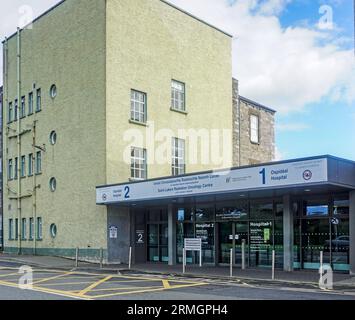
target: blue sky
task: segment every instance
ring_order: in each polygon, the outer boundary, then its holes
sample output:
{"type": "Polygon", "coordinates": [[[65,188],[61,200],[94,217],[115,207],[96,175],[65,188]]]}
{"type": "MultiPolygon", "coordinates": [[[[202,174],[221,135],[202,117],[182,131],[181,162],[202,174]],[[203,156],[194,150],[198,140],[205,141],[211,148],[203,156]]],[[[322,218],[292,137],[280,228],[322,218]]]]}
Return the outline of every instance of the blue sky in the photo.
{"type": "MultiPolygon", "coordinates": [[[[353,0],[167,0],[233,35],[233,76],[240,81],[240,94],[277,110],[276,125],[277,159],[294,158],[322,154],[330,154],[355,160],[355,77],[353,0]],[[333,29],[320,29],[318,23],[324,15],[318,12],[323,5],[329,6],[332,11],[333,29]]],[[[0,14],[0,39],[15,32],[20,16],[21,8],[30,9],[35,17],[55,4],[59,0],[2,0],[0,14]]],[[[0,60],[0,72],[3,67],[0,60]]]]}
{"type": "MultiPolygon", "coordinates": [[[[278,114],[277,119],[278,123],[301,123],[305,125],[298,130],[277,130],[277,145],[283,157],[290,158],[328,153],[355,160],[355,114],[354,101],[349,103],[345,102],[333,101],[327,97],[318,102],[308,104],[307,111],[298,113],[282,114],[278,114]]],[[[318,11],[321,4],[326,4],[331,6],[333,10],[333,16],[334,22],[340,30],[336,31],[337,37],[347,37],[353,40],[354,21],[352,0],[334,1],[310,1],[300,0],[291,2],[280,17],[280,21],[283,27],[305,23],[314,24],[318,22],[320,15],[318,11]]],[[[343,44],[343,47],[353,50],[353,42],[351,41],[343,44]]]]}

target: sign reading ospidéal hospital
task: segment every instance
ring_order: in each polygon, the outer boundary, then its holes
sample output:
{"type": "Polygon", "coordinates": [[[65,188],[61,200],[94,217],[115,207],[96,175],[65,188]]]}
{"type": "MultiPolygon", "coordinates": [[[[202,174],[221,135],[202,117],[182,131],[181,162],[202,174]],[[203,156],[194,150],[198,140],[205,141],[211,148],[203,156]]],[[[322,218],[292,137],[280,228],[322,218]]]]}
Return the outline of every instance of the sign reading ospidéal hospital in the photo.
{"type": "Polygon", "coordinates": [[[328,180],[327,167],[328,162],[327,157],[309,160],[270,164],[259,166],[226,170],[169,178],[165,178],[134,183],[122,184],[114,186],[97,187],[96,200],[97,204],[103,204],[118,203],[142,200],[160,199],[174,197],[205,195],[212,193],[216,194],[227,192],[292,186],[304,184],[311,184],[324,182],[328,180]]]}

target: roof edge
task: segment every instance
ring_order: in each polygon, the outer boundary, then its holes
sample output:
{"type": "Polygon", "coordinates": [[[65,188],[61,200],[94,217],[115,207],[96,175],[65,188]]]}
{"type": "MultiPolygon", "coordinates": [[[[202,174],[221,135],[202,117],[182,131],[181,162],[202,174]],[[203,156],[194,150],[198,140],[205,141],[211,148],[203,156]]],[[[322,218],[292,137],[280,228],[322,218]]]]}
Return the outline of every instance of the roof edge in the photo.
{"type": "Polygon", "coordinates": [[[241,100],[247,103],[252,104],[261,108],[270,112],[274,114],[278,112],[277,111],[264,105],[250,99],[240,95],[241,96],[239,96],[241,100]]]}

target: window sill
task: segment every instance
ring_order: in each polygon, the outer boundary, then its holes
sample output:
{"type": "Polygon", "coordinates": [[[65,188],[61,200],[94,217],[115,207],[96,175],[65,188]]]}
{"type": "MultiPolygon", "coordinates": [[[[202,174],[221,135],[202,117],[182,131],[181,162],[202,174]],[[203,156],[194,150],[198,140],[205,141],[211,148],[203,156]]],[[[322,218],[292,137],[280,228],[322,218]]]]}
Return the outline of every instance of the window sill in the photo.
{"type": "Polygon", "coordinates": [[[250,141],[251,144],[259,146],[262,144],[260,142],[256,142],[250,141]]]}
{"type": "Polygon", "coordinates": [[[188,115],[188,112],[183,110],[176,109],[171,107],[170,110],[171,111],[186,115],[188,115]]]}
{"type": "Polygon", "coordinates": [[[37,176],[43,175],[42,174],[42,172],[38,173],[34,174],[37,176]]]}
{"type": "Polygon", "coordinates": [[[147,179],[133,178],[129,178],[129,180],[128,178],[129,182],[142,182],[147,180],[147,179]]]}
{"type": "Polygon", "coordinates": [[[145,122],[141,122],[130,119],[129,122],[129,123],[138,125],[146,127],[148,127],[148,124],[145,122]]]}

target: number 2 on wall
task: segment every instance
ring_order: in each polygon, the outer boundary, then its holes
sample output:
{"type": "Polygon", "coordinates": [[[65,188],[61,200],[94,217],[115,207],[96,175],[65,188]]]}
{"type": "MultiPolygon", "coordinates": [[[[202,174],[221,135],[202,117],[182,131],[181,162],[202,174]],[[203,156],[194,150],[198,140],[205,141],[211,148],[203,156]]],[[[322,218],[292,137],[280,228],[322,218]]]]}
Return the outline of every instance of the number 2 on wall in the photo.
{"type": "Polygon", "coordinates": [[[130,194],[130,189],[127,185],[124,189],[125,195],[124,194],[125,199],[129,199],[130,197],[129,192],[130,194]]]}
{"type": "Polygon", "coordinates": [[[262,184],[265,185],[266,183],[266,169],[265,168],[259,172],[262,176],[262,184]]]}

